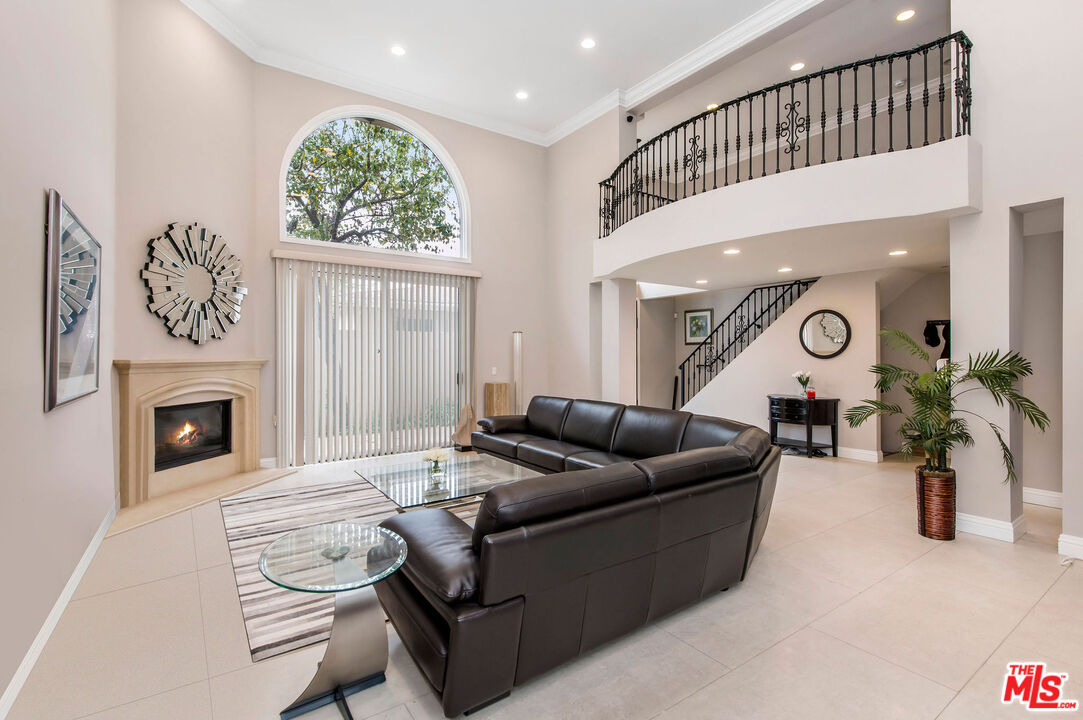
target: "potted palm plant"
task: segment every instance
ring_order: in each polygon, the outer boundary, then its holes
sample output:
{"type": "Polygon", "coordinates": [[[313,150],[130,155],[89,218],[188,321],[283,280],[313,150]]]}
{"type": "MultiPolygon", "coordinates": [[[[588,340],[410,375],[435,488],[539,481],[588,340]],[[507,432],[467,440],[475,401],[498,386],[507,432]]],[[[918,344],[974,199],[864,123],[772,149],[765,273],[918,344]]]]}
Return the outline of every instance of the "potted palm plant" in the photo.
{"type": "Polygon", "coordinates": [[[1031,363],[1017,352],[1004,354],[996,350],[969,357],[966,364],[949,360],[936,365],[923,347],[903,331],[889,328],[880,331],[892,348],[904,350],[927,365],[929,369],[921,372],[888,364],[876,364],[870,370],[876,377],[875,387],[885,393],[900,383],[911,401],[909,414],[899,404],[867,399],[863,404],[848,409],[844,416],[850,427],[856,428],[874,416],[903,415],[903,422],[899,432],[902,438],[901,452],[909,458],[918,448],[924,451],[925,463],[916,467],[918,525],[920,534],[934,539],[952,540],[955,534],[955,472],[949,465],[949,454],[954,447],[974,445],[967,418],[976,418],[989,426],[1000,445],[1006,472],[1005,482],[1017,482],[1013,453],[1004,438],[1004,429],[975,412],[957,407],[958,399],[967,393],[984,390],[988,392],[999,406],[1007,406],[1043,432],[1049,426],[1049,417],[1037,404],[1019,392],[1017,385],[1021,379],[1033,374],[1031,363]]]}

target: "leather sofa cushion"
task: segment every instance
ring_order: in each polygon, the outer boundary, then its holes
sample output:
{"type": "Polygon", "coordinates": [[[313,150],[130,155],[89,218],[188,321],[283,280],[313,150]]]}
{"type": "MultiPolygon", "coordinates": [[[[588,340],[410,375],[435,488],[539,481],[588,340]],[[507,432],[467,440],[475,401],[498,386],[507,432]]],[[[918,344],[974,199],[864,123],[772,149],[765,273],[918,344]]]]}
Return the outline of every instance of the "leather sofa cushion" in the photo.
{"type": "Polygon", "coordinates": [[[607,505],[647,495],[649,489],[645,475],[631,463],[621,463],[605,467],[529,478],[498,486],[488,492],[479,509],[475,522],[472,539],[475,552],[480,552],[482,541],[486,535],[607,505]]]}
{"type": "Polygon", "coordinates": [[[746,424],[724,419],[699,415],[693,415],[686,426],[679,450],[689,450],[707,447],[728,445],[744,430],[750,427],[746,424]]]}
{"type": "Polygon", "coordinates": [[[736,438],[730,443],[731,447],[739,448],[748,454],[751,459],[752,466],[758,466],[767,455],[771,448],[770,435],[759,427],[750,426],[740,432],[736,438]]]}
{"type": "Polygon", "coordinates": [[[691,413],[638,406],[631,406],[626,408],[617,427],[611,452],[638,458],[652,457],[677,452],[687,423],[691,417],[691,413]]]}
{"type": "Polygon", "coordinates": [[[565,398],[546,396],[535,396],[530,402],[526,414],[528,427],[526,428],[528,433],[551,439],[559,439],[564,421],[572,401],[565,398]]]}
{"type": "Polygon", "coordinates": [[[749,455],[739,448],[729,446],[702,448],[638,460],[634,463],[646,476],[652,492],[659,492],[750,469],[752,465],[749,455]]]}
{"type": "Polygon", "coordinates": [[[421,594],[408,580],[396,573],[374,586],[381,604],[393,622],[396,631],[417,665],[422,671],[430,683],[438,692],[443,691],[449,651],[449,631],[447,625],[438,614],[428,599],[421,594]]]}
{"type": "Polygon", "coordinates": [[[536,439],[536,436],[522,433],[509,433],[493,434],[475,431],[471,436],[472,445],[483,450],[513,459],[517,458],[517,446],[524,441],[536,439]]]}
{"type": "Polygon", "coordinates": [[[610,451],[614,433],[625,406],[616,403],[587,400],[574,400],[568,412],[561,436],[561,440],[595,450],[610,451]]]}
{"type": "Polygon", "coordinates": [[[491,433],[506,433],[510,432],[525,433],[528,431],[527,415],[498,415],[500,416],[485,417],[478,420],[478,425],[485,431],[491,433]]]}
{"type": "Polygon", "coordinates": [[[602,451],[587,451],[566,457],[564,463],[564,470],[570,471],[603,467],[623,462],[631,461],[633,458],[602,451]]]}
{"type": "Polygon", "coordinates": [[[574,444],[557,440],[530,438],[520,443],[516,449],[516,458],[525,462],[560,473],[564,468],[564,461],[566,457],[589,450],[587,448],[574,444]]]}
{"type": "Polygon", "coordinates": [[[415,585],[425,588],[447,603],[461,603],[474,598],[479,586],[478,558],[473,549],[470,527],[459,518],[443,509],[427,508],[397,515],[383,521],[380,525],[399,534],[407,543],[407,558],[401,570],[415,585]]]}

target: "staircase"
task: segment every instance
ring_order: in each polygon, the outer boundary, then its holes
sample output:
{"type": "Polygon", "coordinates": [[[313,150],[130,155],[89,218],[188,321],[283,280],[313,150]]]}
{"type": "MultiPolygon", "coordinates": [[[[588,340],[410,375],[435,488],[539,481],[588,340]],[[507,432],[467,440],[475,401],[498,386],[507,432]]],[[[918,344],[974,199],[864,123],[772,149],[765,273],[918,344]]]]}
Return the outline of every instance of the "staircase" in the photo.
{"type": "Polygon", "coordinates": [[[758,337],[820,278],[809,278],[788,283],[755,288],[715,327],[709,336],[692,351],[679,367],[675,382],[673,405],[674,409],[682,407],[704,387],[758,337]]]}

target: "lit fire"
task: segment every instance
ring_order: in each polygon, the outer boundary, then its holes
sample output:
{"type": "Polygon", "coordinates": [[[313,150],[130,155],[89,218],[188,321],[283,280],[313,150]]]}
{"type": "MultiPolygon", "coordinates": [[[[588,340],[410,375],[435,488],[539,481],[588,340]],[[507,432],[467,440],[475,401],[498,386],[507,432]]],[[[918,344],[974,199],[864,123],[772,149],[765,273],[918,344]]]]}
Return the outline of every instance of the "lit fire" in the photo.
{"type": "Polygon", "coordinates": [[[186,421],[183,428],[178,434],[176,438],[176,443],[182,445],[190,445],[195,443],[199,438],[200,433],[197,427],[186,421]]]}

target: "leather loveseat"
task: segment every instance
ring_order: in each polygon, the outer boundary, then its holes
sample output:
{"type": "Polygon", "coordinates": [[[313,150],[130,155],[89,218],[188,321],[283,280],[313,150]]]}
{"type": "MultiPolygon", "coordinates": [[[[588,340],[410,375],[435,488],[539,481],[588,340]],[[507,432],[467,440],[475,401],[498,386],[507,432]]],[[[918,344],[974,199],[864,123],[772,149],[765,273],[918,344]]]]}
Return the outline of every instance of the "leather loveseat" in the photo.
{"type": "Polygon", "coordinates": [[[409,556],[400,571],[375,586],[381,602],[411,656],[441,698],[445,715],[452,717],[504,697],[514,687],[645,624],[743,580],[767,525],[781,455],[764,431],[746,424],[683,412],[554,397],[534,397],[525,415],[484,418],[473,438],[474,448],[549,474],[495,487],[484,497],[473,528],[444,509],[425,509],[398,515],[382,523],[407,539],[409,556]]]}

